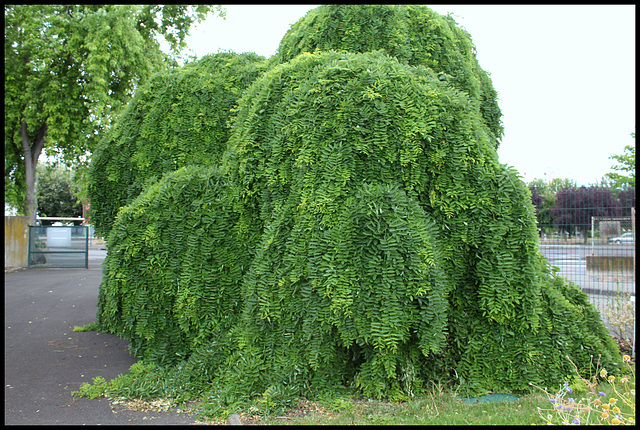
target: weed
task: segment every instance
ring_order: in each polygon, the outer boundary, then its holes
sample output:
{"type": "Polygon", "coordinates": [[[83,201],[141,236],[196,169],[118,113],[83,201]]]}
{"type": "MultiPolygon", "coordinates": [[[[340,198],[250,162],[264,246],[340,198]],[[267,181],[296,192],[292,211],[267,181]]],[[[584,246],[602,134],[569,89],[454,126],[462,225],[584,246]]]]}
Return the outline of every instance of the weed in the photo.
{"type": "Polygon", "coordinates": [[[94,399],[105,396],[105,392],[107,385],[107,381],[102,377],[98,376],[93,378],[93,385],[86,382],[81,384],[79,391],[72,392],[72,396],[82,396],[86,397],[90,399],[94,399]]]}
{"type": "Polygon", "coordinates": [[[95,320],[94,322],[87,324],[83,326],[74,326],[73,331],[74,332],[80,332],[97,331],[99,328],[98,324],[95,320]]]}
{"type": "Polygon", "coordinates": [[[539,416],[548,424],[635,424],[635,370],[630,364],[631,358],[627,355],[623,355],[623,361],[630,376],[621,376],[619,383],[616,383],[617,378],[609,374],[606,369],[600,369],[599,360],[596,367],[596,374],[587,379],[580,375],[577,368],[567,355],[566,358],[573,364],[578,377],[587,388],[586,396],[577,400],[573,390],[568,382],[565,382],[563,387],[554,394],[549,394],[547,390],[531,384],[546,394],[551,407],[537,408],[539,416]]]}
{"type": "Polygon", "coordinates": [[[631,294],[623,294],[618,291],[611,306],[607,307],[605,314],[614,335],[621,340],[628,350],[631,350],[632,344],[630,340],[633,334],[632,330],[635,325],[635,304],[631,294]]]}

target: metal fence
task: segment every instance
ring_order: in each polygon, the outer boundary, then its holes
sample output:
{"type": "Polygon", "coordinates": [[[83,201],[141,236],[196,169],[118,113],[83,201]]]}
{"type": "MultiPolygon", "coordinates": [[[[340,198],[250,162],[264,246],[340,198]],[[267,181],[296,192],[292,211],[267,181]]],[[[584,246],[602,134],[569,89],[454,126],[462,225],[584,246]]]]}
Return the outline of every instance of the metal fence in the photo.
{"type": "Polygon", "coordinates": [[[87,226],[29,226],[28,268],[88,268],[89,230],[87,226]]]}
{"type": "Polygon", "coordinates": [[[540,199],[536,199],[536,191],[532,190],[533,202],[536,207],[541,250],[551,265],[559,268],[559,275],[573,282],[584,291],[601,314],[604,322],[614,335],[628,339],[635,338],[635,210],[635,192],[629,198],[629,192],[617,200],[610,190],[582,189],[582,197],[579,190],[572,190],[558,193],[552,201],[546,204],[540,199]],[[592,198],[585,198],[589,193],[592,198]]]}

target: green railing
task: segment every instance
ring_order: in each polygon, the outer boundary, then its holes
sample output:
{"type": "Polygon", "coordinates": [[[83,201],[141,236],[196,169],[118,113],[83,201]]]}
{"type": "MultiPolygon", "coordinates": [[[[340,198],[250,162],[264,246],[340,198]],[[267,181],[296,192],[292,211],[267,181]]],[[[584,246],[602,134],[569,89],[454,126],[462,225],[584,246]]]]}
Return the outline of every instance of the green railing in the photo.
{"type": "Polygon", "coordinates": [[[29,226],[29,235],[28,268],[88,268],[89,230],[87,226],[29,226]]]}

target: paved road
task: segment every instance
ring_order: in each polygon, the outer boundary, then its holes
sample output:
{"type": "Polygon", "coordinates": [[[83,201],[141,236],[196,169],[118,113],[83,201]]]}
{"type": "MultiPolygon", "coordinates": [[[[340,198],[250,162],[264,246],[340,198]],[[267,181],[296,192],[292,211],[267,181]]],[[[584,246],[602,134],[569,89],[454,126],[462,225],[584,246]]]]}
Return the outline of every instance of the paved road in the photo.
{"type": "MultiPolygon", "coordinates": [[[[624,296],[630,294],[630,301],[635,303],[636,285],[634,273],[626,271],[612,272],[596,272],[586,269],[586,256],[592,255],[605,256],[621,256],[632,257],[634,253],[634,245],[628,244],[587,245],[575,244],[570,245],[554,244],[543,244],[540,251],[546,256],[550,264],[560,269],[559,274],[579,286],[581,290],[588,294],[590,300],[602,316],[604,322],[608,329],[612,330],[607,315],[607,310],[613,309],[620,302],[616,302],[616,297],[619,292],[624,296]]],[[[626,334],[630,336],[634,333],[634,327],[631,325],[626,328],[626,334]]]]}
{"type": "Polygon", "coordinates": [[[618,291],[635,295],[635,277],[633,272],[595,272],[586,270],[586,256],[591,255],[608,256],[623,256],[632,257],[634,250],[633,245],[621,244],[623,245],[595,245],[592,249],[591,245],[541,245],[541,251],[552,265],[558,267],[561,275],[580,286],[582,290],[590,294],[613,296],[618,291]]]}
{"type": "Polygon", "coordinates": [[[91,382],[93,377],[102,376],[108,380],[128,371],[136,359],[128,354],[128,342],[115,336],[97,332],[73,332],[73,328],[95,321],[98,289],[102,275],[101,266],[106,251],[92,249],[89,253],[89,269],[31,269],[5,273],[5,425],[35,425],[39,424],[66,425],[137,424],[183,425],[196,423],[195,417],[185,413],[170,412],[145,412],[113,409],[107,399],[88,399],[70,395],[84,382],[91,382]]]}
{"type": "Polygon", "coordinates": [[[593,246],[590,244],[546,244],[542,243],[540,247],[543,254],[552,256],[557,255],[559,256],[564,255],[578,256],[584,260],[587,255],[606,256],[619,256],[633,257],[635,246],[632,244],[594,244],[593,246]]]}

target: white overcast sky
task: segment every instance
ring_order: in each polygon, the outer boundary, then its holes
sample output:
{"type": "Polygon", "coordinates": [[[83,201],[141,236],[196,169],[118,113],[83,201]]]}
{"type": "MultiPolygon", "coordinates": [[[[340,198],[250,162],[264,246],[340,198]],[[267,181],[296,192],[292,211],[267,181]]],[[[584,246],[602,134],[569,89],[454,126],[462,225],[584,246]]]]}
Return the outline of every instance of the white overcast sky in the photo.
{"type": "MultiPolygon", "coordinates": [[[[570,178],[582,186],[600,181],[615,163],[609,156],[623,153],[625,145],[636,145],[630,133],[635,132],[635,5],[426,5],[441,14],[452,13],[455,20],[472,35],[481,67],[490,73],[503,115],[505,134],[498,152],[500,161],[516,168],[527,183],[534,179],[570,178]]],[[[254,52],[268,58],[276,52],[279,42],[291,25],[318,5],[224,5],[227,10],[226,19],[212,17],[193,28],[187,43],[198,57],[223,50],[254,52]]]]}

